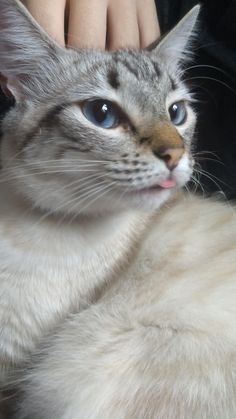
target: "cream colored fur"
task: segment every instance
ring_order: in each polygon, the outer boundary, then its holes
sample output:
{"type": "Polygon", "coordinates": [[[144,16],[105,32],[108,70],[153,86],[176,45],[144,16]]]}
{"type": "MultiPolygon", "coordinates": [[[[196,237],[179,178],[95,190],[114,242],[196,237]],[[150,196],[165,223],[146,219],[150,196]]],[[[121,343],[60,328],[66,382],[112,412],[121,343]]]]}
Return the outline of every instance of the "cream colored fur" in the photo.
{"type": "Polygon", "coordinates": [[[28,353],[33,350],[39,339],[69,313],[80,310],[96,299],[96,295],[104,285],[123,272],[132,256],[136,241],[144,229],[146,215],[139,212],[122,213],[115,216],[107,214],[105,218],[101,216],[94,220],[88,219],[71,222],[60,223],[60,218],[50,217],[45,220],[40,221],[40,213],[29,211],[28,206],[17,197],[11,188],[0,185],[1,198],[0,209],[0,252],[1,266],[0,315],[2,327],[1,334],[1,383],[6,380],[5,371],[16,363],[22,362],[28,353]]]}
{"type": "MultiPolygon", "coordinates": [[[[5,76],[7,88],[15,97],[16,103],[4,119],[2,126],[0,189],[0,384],[7,384],[15,367],[21,366],[43,337],[62,321],[68,314],[79,311],[98,299],[104,287],[123,275],[141,238],[150,215],[188,181],[191,175],[193,163],[190,150],[196,119],[191,104],[192,98],[182,80],[180,71],[176,72],[177,64],[167,70],[164,53],[172,39],[164,41],[151,51],[122,51],[114,52],[66,50],[55,44],[42,30],[18,0],[0,0],[0,72],[5,76]],[[98,99],[108,101],[121,109],[123,117],[117,127],[106,129],[87,118],[83,109],[84,102],[91,102],[98,99]],[[159,187],[159,183],[169,178],[171,172],[163,159],[155,151],[166,146],[179,147],[183,153],[172,173],[174,184],[173,190],[159,187]],[[169,109],[172,103],[185,103],[186,121],[178,127],[172,124],[169,109]],[[176,89],[172,89],[171,77],[176,77],[176,89]],[[136,67],[139,62],[137,73],[128,70],[136,67]],[[143,98],[148,111],[143,111],[143,98]],[[118,88],[114,87],[114,77],[118,82],[118,88]],[[135,89],[138,81],[140,90],[135,89]]],[[[182,21],[182,31],[186,31],[186,37],[179,42],[183,50],[191,37],[198,13],[197,9],[182,21]]],[[[182,60],[182,54],[175,51],[172,54],[173,62],[182,60]]],[[[181,32],[177,25],[175,38],[181,32]]]]}
{"type": "Polygon", "coordinates": [[[236,415],[236,264],[236,210],[229,205],[181,195],[163,208],[150,222],[126,274],[109,289],[99,302],[81,313],[72,316],[43,343],[33,359],[35,367],[28,375],[25,385],[26,397],[22,407],[23,414],[19,418],[40,419],[147,419],[234,419],[236,415]]]}

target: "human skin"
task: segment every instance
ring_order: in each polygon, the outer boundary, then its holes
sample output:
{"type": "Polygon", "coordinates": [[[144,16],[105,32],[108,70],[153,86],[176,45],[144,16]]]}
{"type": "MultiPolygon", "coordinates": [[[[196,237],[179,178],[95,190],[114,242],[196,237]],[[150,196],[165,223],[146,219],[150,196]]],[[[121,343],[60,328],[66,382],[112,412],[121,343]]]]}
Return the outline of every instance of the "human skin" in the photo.
{"type": "Polygon", "coordinates": [[[39,0],[24,0],[22,1],[35,18],[48,33],[60,44],[80,48],[87,47],[111,50],[124,47],[128,47],[141,48],[145,47],[157,39],[160,35],[160,31],[156,9],[154,0],[39,0]],[[65,40],[65,27],[68,35],[65,40]]]}

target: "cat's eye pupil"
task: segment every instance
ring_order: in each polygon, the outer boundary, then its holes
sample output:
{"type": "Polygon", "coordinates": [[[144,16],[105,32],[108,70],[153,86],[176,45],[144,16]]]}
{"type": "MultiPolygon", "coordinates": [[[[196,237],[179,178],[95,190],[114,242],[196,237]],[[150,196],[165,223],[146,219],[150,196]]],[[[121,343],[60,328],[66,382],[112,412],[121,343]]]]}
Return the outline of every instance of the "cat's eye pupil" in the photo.
{"type": "Polygon", "coordinates": [[[172,104],[169,108],[169,113],[171,121],[174,125],[179,125],[183,124],[186,120],[187,116],[187,112],[185,103],[184,101],[180,101],[172,104]]]}
{"type": "Polygon", "coordinates": [[[173,114],[176,114],[178,109],[178,105],[176,104],[175,103],[172,107],[172,110],[173,114]]]}
{"type": "Polygon", "coordinates": [[[113,128],[117,126],[119,122],[119,118],[118,111],[116,107],[112,102],[100,99],[95,100],[91,100],[85,101],[82,105],[82,111],[85,117],[91,122],[95,125],[106,129],[113,128]]]}
{"type": "Polygon", "coordinates": [[[96,102],[95,101],[94,108],[94,114],[98,122],[102,122],[106,117],[106,113],[108,112],[108,104],[106,103],[101,104],[96,102]]]}

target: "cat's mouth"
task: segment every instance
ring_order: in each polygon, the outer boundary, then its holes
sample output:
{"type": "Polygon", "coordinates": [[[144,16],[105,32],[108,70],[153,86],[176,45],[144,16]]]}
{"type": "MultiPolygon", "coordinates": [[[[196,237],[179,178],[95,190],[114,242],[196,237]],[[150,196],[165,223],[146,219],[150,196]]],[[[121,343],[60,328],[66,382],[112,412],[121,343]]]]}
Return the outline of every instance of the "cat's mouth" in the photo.
{"type": "Polygon", "coordinates": [[[159,182],[158,186],[161,188],[165,189],[169,189],[175,187],[177,184],[175,179],[171,177],[170,177],[166,179],[160,182],[159,182]]]}
{"type": "Polygon", "coordinates": [[[146,192],[151,192],[160,191],[166,189],[171,189],[176,187],[177,185],[177,183],[175,179],[171,177],[168,178],[157,183],[153,185],[142,188],[138,190],[139,193],[146,192]]]}

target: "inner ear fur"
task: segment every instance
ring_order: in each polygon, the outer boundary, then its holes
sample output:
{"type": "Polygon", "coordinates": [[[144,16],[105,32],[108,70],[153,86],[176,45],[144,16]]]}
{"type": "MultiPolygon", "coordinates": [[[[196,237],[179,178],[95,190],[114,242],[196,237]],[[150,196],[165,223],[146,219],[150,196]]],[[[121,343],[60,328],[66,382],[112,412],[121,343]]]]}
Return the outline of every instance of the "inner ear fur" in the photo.
{"type": "Polygon", "coordinates": [[[63,49],[51,39],[38,24],[19,0],[0,0],[0,71],[1,76],[0,80],[3,91],[8,95],[9,93],[19,97],[29,96],[36,96],[38,93],[36,87],[43,83],[43,74],[50,70],[50,69],[57,60],[58,54],[63,49]],[[37,78],[37,83],[33,82],[37,78]]]}

